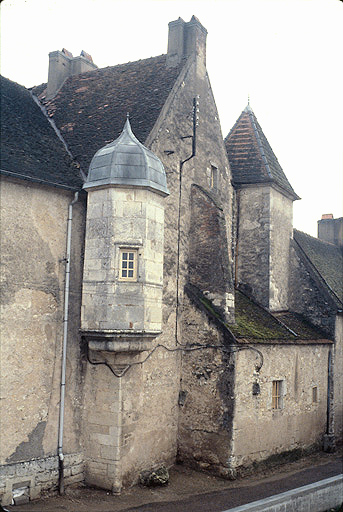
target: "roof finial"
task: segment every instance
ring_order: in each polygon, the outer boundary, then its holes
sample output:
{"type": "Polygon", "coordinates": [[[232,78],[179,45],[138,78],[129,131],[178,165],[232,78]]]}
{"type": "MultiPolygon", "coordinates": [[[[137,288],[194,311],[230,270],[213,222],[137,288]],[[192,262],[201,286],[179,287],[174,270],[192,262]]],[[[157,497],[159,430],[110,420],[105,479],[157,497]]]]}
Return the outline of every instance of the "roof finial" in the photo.
{"type": "Polygon", "coordinates": [[[250,106],[250,96],[248,93],[248,106],[250,106]]]}
{"type": "Polygon", "coordinates": [[[129,119],[129,112],[127,112],[127,119],[129,119]]]}

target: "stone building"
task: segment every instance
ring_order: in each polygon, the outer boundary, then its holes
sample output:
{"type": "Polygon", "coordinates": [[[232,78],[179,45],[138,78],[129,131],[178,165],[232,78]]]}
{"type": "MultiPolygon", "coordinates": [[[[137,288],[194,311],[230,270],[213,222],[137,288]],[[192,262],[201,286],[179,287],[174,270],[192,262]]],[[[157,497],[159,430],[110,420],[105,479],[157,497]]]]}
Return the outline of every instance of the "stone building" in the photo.
{"type": "MultiPolygon", "coordinates": [[[[340,283],[334,288],[309,284],[311,276],[292,226],[292,201],[297,199],[249,105],[224,142],[206,67],[206,30],[194,16],[187,24],[181,18],[169,24],[168,54],[99,70],[84,51],[78,59],[65,50],[49,54],[49,82],[30,91],[2,77],[2,297],[2,426],[0,494],[4,505],[18,498],[34,499],[44,490],[53,490],[80,481],[116,492],[137,482],[141,472],[180,461],[230,478],[248,471],[251,464],[311,449],[324,443],[332,448],[342,399],[336,372],[342,351],[340,283]],[[302,295],[314,308],[302,307],[302,295]],[[327,403],[331,412],[327,422],[327,403]]],[[[340,263],[341,252],[332,253],[332,268],[340,263]]]]}

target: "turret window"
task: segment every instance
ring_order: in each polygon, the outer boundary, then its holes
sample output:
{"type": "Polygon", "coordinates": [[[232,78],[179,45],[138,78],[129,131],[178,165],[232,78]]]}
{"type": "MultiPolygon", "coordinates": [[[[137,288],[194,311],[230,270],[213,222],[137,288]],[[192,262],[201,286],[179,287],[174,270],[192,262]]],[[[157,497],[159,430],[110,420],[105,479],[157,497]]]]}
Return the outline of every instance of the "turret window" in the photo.
{"type": "Polygon", "coordinates": [[[120,266],[119,279],[123,281],[137,281],[137,255],[138,251],[135,249],[120,249],[120,266]]]}

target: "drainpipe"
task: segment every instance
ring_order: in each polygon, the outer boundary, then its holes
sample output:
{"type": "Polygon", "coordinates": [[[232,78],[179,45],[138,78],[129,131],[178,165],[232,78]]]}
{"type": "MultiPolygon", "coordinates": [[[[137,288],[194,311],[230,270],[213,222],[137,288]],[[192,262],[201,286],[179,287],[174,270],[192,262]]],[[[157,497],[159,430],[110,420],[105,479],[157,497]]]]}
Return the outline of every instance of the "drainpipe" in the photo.
{"type": "Polygon", "coordinates": [[[180,345],[178,338],[178,319],[180,303],[179,300],[179,288],[180,266],[180,252],[181,230],[181,208],[182,186],[182,173],[184,164],[196,156],[196,133],[198,124],[199,100],[199,94],[193,99],[192,120],[192,125],[193,131],[192,135],[185,136],[181,137],[182,140],[190,138],[192,139],[192,151],[191,155],[182,161],[180,161],[179,170],[179,187],[178,210],[177,238],[177,258],[176,281],[176,306],[175,329],[175,337],[176,345],[180,345]]]}
{"type": "Polygon", "coordinates": [[[333,405],[334,407],[333,399],[334,393],[333,384],[334,386],[333,377],[333,358],[332,349],[329,349],[328,358],[328,372],[327,395],[327,416],[326,433],[324,436],[324,444],[323,448],[325,452],[331,453],[335,451],[336,447],[335,445],[334,424],[334,416],[333,405]]]}
{"type": "Polygon", "coordinates": [[[64,494],[64,466],[63,443],[64,418],[65,400],[66,368],[66,353],[67,347],[68,325],[69,294],[70,272],[71,243],[72,223],[72,216],[73,206],[78,200],[78,192],[75,192],[73,201],[69,204],[67,226],[67,239],[65,263],[66,263],[65,274],[64,306],[63,331],[62,360],[60,392],[59,428],[58,435],[58,446],[59,468],[59,494],[64,494]]]}

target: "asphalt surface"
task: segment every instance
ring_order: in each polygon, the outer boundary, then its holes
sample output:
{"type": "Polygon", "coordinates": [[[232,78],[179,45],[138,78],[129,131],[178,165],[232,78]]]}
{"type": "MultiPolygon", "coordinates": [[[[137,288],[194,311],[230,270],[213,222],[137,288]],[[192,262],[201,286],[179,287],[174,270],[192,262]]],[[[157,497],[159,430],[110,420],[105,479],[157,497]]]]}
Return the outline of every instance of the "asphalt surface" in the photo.
{"type": "Polygon", "coordinates": [[[342,461],[337,460],[327,464],[305,469],[286,477],[283,475],[278,479],[271,481],[259,481],[255,486],[243,486],[194,496],[181,500],[165,503],[154,503],[126,509],[122,512],[140,511],[145,512],[219,512],[284,492],[321,480],[340,474],[343,470],[342,461]]]}

